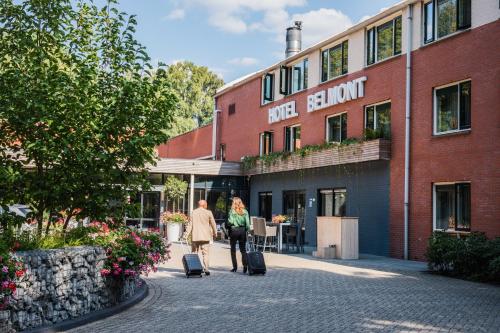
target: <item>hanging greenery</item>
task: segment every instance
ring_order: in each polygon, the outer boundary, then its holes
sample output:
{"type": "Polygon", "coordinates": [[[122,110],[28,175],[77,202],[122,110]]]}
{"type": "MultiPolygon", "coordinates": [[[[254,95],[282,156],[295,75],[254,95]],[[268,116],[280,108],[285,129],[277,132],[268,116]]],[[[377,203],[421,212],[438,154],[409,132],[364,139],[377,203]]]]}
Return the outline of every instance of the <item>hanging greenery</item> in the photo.
{"type": "Polygon", "coordinates": [[[317,152],[333,148],[334,147],[341,147],[363,142],[363,139],[355,138],[348,138],[340,143],[334,142],[325,142],[321,144],[311,145],[307,145],[292,152],[283,151],[281,152],[274,152],[266,155],[260,156],[245,156],[242,161],[243,169],[245,170],[249,170],[257,166],[257,162],[260,161],[267,167],[274,165],[279,161],[286,161],[289,157],[294,156],[299,156],[303,158],[309,155],[314,152],[317,152]]]}

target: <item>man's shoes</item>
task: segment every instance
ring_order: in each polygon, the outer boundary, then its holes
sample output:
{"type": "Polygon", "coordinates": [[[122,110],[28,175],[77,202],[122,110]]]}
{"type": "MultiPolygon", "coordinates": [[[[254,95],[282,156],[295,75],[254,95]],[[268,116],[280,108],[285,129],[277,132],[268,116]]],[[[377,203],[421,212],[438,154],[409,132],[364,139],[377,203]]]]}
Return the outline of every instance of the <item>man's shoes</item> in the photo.
{"type": "Polygon", "coordinates": [[[233,273],[237,271],[237,268],[233,268],[232,270],[231,268],[231,272],[233,272],[233,273]]]}
{"type": "Polygon", "coordinates": [[[244,266],[243,269],[243,274],[246,274],[247,272],[247,266],[244,266]]]}
{"type": "Polygon", "coordinates": [[[206,270],[204,271],[206,272],[204,272],[206,276],[209,276],[210,275],[210,271],[206,270]]]}

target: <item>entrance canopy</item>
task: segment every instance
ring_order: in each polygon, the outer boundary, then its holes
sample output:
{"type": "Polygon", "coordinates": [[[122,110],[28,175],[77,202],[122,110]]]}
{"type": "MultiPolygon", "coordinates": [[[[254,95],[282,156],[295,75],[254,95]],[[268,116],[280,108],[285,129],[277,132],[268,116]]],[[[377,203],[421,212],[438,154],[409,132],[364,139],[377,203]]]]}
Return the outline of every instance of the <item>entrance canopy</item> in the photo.
{"type": "Polygon", "coordinates": [[[229,162],[209,160],[185,159],[163,158],[158,161],[156,166],[149,166],[148,169],[150,173],[160,173],[192,175],[207,175],[230,176],[243,176],[241,163],[235,162],[229,162]]]}

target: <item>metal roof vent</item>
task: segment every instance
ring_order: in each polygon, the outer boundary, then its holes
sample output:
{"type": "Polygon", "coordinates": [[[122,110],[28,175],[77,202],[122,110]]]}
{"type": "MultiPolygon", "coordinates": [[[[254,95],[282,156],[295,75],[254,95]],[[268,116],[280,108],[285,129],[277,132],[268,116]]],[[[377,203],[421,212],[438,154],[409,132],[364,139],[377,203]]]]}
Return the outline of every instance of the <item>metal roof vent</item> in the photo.
{"type": "Polygon", "coordinates": [[[295,21],[295,25],[291,27],[288,27],[286,33],[286,58],[287,58],[296,54],[300,52],[301,51],[302,43],[301,31],[302,29],[302,22],[300,21],[295,21]]]}

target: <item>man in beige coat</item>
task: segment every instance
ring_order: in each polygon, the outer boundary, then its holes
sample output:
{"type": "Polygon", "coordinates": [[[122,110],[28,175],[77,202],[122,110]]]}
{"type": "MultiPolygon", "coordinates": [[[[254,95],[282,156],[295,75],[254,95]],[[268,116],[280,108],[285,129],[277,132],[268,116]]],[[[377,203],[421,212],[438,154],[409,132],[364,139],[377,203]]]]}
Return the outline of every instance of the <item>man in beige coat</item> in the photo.
{"type": "Polygon", "coordinates": [[[193,210],[190,222],[188,225],[183,237],[186,238],[191,234],[192,238],[192,252],[197,253],[201,251],[203,258],[203,263],[205,274],[210,276],[209,267],[209,252],[210,242],[217,236],[217,230],[214,217],[211,211],[207,209],[207,202],[201,199],[198,203],[198,209],[193,210]]]}

